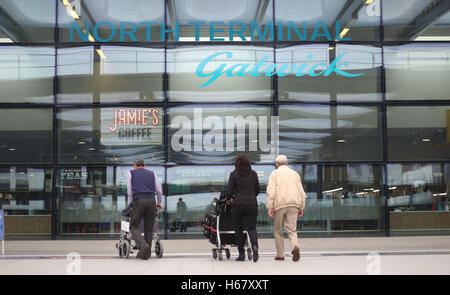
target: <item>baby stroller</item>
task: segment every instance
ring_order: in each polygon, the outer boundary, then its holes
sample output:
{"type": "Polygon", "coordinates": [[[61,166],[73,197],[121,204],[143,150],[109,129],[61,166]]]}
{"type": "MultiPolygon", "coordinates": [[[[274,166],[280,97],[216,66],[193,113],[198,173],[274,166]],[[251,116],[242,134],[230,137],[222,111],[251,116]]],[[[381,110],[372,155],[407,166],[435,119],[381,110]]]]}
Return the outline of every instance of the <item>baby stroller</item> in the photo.
{"type": "MultiPolygon", "coordinates": [[[[131,206],[129,205],[126,209],[122,211],[121,230],[120,239],[116,246],[117,250],[118,248],[120,258],[127,259],[129,255],[133,253],[133,250],[137,250],[137,247],[130,231],[131,211],[131,206]]],[[[159,234],[159,228],[158,219],[160,214],[160,210],[157,210],[155,217],[154,228],[153,232],[152,243],[156,257],[161,258],[163,255],[163,246],[160,239],[159,234]]],[[[141,225],[141,227],[141,233],[143,230],[141,225]]],[[[142,232],[140,235],[144,235],[142,232]]]]}
{"type": "MultiPolygon", "coordinates": [[[[224,251],[227,259],[231,258],[230,249],[226,246],[236,246],[235,237],[235,232],[232,227],[231,210],[231,203],[227,196],[227,192],[222,192],[219,199],[216,203],[216,208],[214,212],[207,213],[205,218],[204,233],[205,237],[211,242],[209,243],[216,245],[216,247],[212,249],[212,255],[214,259],[223,260],[223,253],[224,251]]],[[[252,249],[247,245],[250,245],[248,232],[244,230],[243,235],[246,235],[246,242],[244,247],[247,247],[247,256],[250,261],[252,258],[252,249]]]]}

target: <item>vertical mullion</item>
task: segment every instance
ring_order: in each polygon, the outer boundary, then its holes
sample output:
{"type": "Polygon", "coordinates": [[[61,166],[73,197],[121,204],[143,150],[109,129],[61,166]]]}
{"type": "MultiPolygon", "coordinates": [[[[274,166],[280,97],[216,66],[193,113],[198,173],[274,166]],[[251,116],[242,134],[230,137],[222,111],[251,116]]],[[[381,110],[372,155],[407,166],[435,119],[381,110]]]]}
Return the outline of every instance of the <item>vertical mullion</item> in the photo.
{"type": "Polygon", "coordinates": [[[383,189],[385,197],[384,209],[385,219],[385,234],[388,238],[390,235],[390,216],[388,203],[390,196],[388,181],[388,138],[387,134],[388,130],[387,125],[387,117],[386,94],[386,77],[384,57],[384,34],[383,11],[383,0],[379,0],[380,2],[380,29],[381,53],[381,59],[382,63],[381,68],[381,81],[382,103],[381,111],[382,129],[382,147],[384,167],[384,180],[383,189]]]}
{"type": "Polygon", "coordinates": [[[58,210],[57,205],[56,186],[56,176],[57,148],[57,110],[56,106],[57,102],[57,96],[59,87],[58,82],[58,49],[57,44],[59,43],[58,8],[58,0],[55,0],[55,21],[54,42],[55,66],[53,84],[53,95],[52,122],[52,183],[52,187],[51,224],[51,231],[52,239],[56,240],[57,236],[58,210]]]}

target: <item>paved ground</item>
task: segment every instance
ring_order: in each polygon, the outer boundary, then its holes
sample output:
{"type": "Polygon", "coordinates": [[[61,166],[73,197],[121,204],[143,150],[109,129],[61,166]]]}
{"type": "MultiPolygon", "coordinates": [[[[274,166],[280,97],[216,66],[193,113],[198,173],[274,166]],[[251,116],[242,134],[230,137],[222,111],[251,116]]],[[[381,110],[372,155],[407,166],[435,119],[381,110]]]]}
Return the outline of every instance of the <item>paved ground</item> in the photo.
{"type": "MultiPolygon", "coordinates": [[[[256,263],[251,261],[235,262],[236,248],[231,249],[232,255],[231,260],[218,261],[211,258],[211,245],[205,240],[164,240],[164,257],[160,259],[153,256],[149,261],[138,260],[133,255],[128,259],[120,259],[114,247],[115,241],[6,241],[6,255],[0,258],[0,275],[41,274],[80,274],[84,275],[97,274],[153,274],[176,275],[269,275],[338,274],[361,275],[369,274],[450,275],[450,236],[438,237],[342,238],[322,238],[300,239],[302,259],[294,264],[288,252],[285,261],[274,261],[274,243],[272,239],[260,239],[260,260],[256,263]],[[71,252],[77,252],[81,260],[73,260],[73,256],[66,257],[71,252]]],[[[285,246],[289,247],[286,240],[285,246]]]]}

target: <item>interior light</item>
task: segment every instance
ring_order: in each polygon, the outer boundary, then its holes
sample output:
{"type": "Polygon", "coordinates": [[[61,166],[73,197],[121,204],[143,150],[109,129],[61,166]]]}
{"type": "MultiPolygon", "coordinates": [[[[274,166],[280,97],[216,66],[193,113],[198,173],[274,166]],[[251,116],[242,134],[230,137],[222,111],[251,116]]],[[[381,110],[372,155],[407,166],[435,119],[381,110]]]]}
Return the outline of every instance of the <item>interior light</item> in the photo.
{"type": "Polygon", "coordinates": [[[80,19],[79,15],[77,14],[75,10],[71,9],[67,9],[69,10],[69,12],[74,19],[80,19]]]}
{"type": "Polygon", "coordinates": [[[95,42],[95,40],[93,36],[89,33],[89,37],[88,38],[90,42],[95,42]]]}
{"type": "Polygon", "coordinates": [[[78,144],[82,145],[87,143],[83,141],[79,141],[78,144]]]}
{"type": "Polygon", "coordinates": [[[344,143],[347,141],[344,139],[340,139],[336,141],[339,143],[344,143]]]}
{"type": "Polygon", "coordinates": [[[10,148],[9,151],[15,151],[17,149],[13,148],[10,148]]]}
{"type": "Polygon", "coordinates": [[[69,7],[70,5],[71,4],[67,1],[69,0],[62,0],[62,2],[64,6],[69,7]]]}
{"type": "Polygon", "coordinates": [[[326,191],[323,191],[323,193],[329,193],[336,192],[342,190],[343,190],[342,186],[341,188],[334,189],[326,191]]]}
{"type": "Polygon", "coordinates": [[[94,151],[96,149],[94,148],[89,148],[90,151],[94,151]]]}
{"type": "Polygon", "coordinates": [[[393,190],[397,189],[397,187],[389,187],[389,190],[393,190]]]}
{"type": "Polygon", "coordinates": [[[369,5],[373,3],[375,1],[373,0],[367,0],[365,3],[365,5],[369,5]]]}
{"type": "Polygon", "coordinates": [[[432,139],[425,138],[421,140],[424,142],[430,142],[431,140],[432,139]]]}
{"type": "Polygon", "coordinates": [[[335,49],[333,48],[335,47],[329,47],[328,50],[330,50],[330,51],[335,49]]]}
{"type": "Polygon", "coordinates": [[[96,49],[96,51],[99,55],[101,58],[106,58],[106,57],[102,50],[100,49],[96,49]]]}
{"type": "Polygon", "coordinates": [[[348,28],[344,28],[341,33],[340,36],[341,39],[347,34],[350,29],[347,27],[348,28]]]}

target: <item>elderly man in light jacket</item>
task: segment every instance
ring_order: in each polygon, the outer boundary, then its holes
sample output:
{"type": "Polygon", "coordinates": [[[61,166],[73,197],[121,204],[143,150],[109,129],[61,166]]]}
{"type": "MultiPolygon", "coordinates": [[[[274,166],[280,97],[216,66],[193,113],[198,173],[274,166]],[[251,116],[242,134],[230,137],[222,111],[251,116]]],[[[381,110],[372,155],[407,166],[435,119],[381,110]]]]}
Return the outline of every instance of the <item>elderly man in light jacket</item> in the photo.
{"type": "Polygon", "coordinates": [[[305,207],[305,203],[306,195],[303,188],[299,174],[295,171],[288,167],[287,156],[281,155],[276,158],[276,165],[277,169],[271,173],[267,188],[267,205],[269,217],[274,218],[274,233],[277,255],[274,260],[284,260],[284,247],[283,226],[287,232],[293,256],[293,261],[298,261],[300,258],[300,253],[297,235],[297,221],[298,217],[303,215],[303,211],[305,207]]]}

